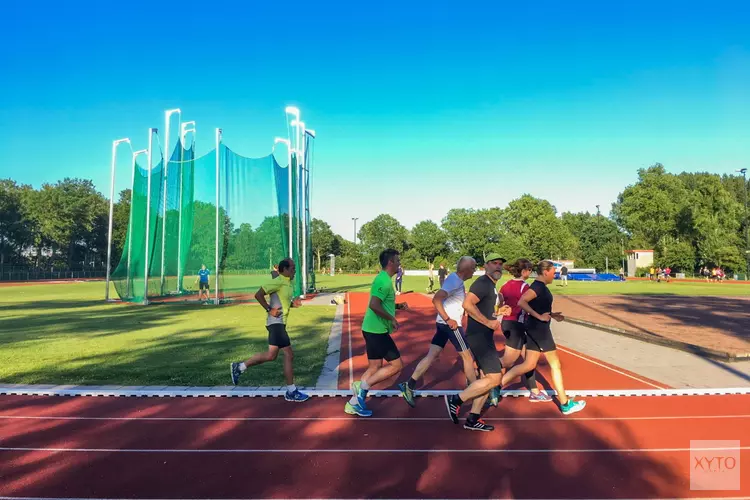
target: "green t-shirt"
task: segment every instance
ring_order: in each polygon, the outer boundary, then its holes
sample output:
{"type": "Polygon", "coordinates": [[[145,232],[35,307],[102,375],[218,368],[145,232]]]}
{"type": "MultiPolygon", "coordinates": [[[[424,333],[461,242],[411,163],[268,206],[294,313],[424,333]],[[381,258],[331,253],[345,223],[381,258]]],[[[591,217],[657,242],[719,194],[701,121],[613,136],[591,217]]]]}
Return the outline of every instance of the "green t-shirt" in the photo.
{"type": "MultiPolygon", "coordinates": [[[[395,317],[395,292],[391,278],[385,271],[381,271],[373,281],[370,293],[371,296],[377,297],[381,300],[384,310],[395,317]]],[[[382,334],[390,333],[392,329],[392,325],[390,321],[377,315],[369,306],[368,301],[368,307],[365,314],[362,326],[362,330],[369,333],[382,334]]]]}
{"type": "Polygon", "coordinates": [[[291,307],[292,291],[291,279],[280,275],[275,278],[271,278],[262,285],[263,290],[270,296],[269,305],[273,308],[282,308],[282,315],[279,317],[275,317],[268,313],[266,325],[277,324],[286,324],[289,311],[291,307]]]}

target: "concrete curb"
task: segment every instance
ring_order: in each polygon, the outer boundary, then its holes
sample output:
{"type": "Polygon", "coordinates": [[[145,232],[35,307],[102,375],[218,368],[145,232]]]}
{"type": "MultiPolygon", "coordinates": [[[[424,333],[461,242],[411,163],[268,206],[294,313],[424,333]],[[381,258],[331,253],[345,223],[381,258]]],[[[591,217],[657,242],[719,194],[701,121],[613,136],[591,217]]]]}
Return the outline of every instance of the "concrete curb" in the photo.
{"type": "Polygon", "coordinates": [[[645,334],[634,331],[617,328],[574,318],[566,317],[566,321],[572,323],[627,337],[632,338],[653,344],[672,348],[709,358],[727,362],[738,362],[750,360],[750,352],[732,353],[734,352],[721,351],[684,342],[645,334]]]}
{"type": "Polygon", "coordinates": [[[344,309],[345,305],[341,304],[336,306],[336,311],[329,335],[327,353],[325,361],[315,387],[317,389],[325,390],[338,388],[340,356],[343,327],[344,309]]]}

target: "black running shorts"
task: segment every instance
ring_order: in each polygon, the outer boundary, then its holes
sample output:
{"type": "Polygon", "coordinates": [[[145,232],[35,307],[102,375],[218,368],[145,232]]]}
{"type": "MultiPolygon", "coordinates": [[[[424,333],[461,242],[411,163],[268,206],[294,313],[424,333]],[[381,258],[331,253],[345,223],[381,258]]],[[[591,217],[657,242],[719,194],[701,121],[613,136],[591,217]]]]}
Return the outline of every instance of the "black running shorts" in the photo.
{"type": "Polygon", "coordinates": [[[467,332],[466,340],[479,368],[486,374],[497,373],[501,373],[501,365],[498,352],[494,342],[494,332],[488,329],[487,331],[473,332],[467,332]]]}
{"type": "Polygon", "coordinates": [[[436,333],[432,339],[431,344],[444,348],[448,341],[450,340],[457,352],[462,352],[468,349],[462,327],[460,325],[457,330],[451,330],[447,324],[440,323],[436,323],[436,333]]]}
{"type": "Polygon", "coordinates": [[[552,334],[549,322],[542,322],[530,320],[527,326],[527,338],[526,349],[532,351],[545,352],[556,351],[556,344],[552,334]]]}
{"type": "Polygon", "coordinates": [[[502,331],[506,338],[505,346],[517,350],[521,350],[526,342],[526,329],[525,324],[517,321],[507,320],[502,320],[502,331]]]}
{"type": "Polygon", "coordinates": [[[285,324],[279,323],[268,325],[266,327],[269,333],[268,338],[268,345],[275,346],[281,348],[289,347],[291,344],[291,342],[287,332],[285,324]]]}
{"type": "Polygon", "coordinates": [[[365,340],[367,356],[369,360],[373,360],[384,359],[389,362],[400,358],[400,353],[390,334],[383,333],[381,334],[362,332],[365,340]]]}

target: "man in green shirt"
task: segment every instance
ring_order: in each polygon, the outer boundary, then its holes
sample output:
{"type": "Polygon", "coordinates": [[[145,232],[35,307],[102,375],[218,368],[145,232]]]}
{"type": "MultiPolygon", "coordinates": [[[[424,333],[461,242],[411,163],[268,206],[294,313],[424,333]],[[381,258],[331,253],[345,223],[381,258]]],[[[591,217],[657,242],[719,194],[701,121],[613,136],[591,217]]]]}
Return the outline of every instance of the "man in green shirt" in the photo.
{"type": "Polygon", "coordinates": [[[375,278],[371,288],[369,305],[364,317],[362,328],[369,365],[361,379],[352,384],[353,397],[345,406],[345,413],[367,417],[372,415],[372,411],[366,408],[365,402],[369,389],[376,384],[399,374],[403,367],[399,351],[390,334],[400,327],[395,317],[396,309],[408,310],[406,303],[396,304],[392,278],[400,266],[400,256],[398,250],[388,249],[381,252],[379,259],[382,270],[375,278]]]}
{"type": "Polygon", "coordinates": [[[281,261],[278,266],[279,275],[271,279],[260,288],[255,295],[256,300],[267,311],[266,328],[268,332],[268,351],[264,353],[258,353],[243,362],[233,362],[230,366],[232,381],[236,386],[242,373],[249,367],[276,360],[280,349],[284,354],[284,373],[287,385],[285,400],[293,402],[302,402],[308,400],[309,396],[299,391],[294,383],[293,364],[293,353],[290,340],[286,328],[287,321],[291,307],[300,307],[302,302],[299,298],[292,300],[292,280],[295,274],[295,263],[290,257],[281,261]],[[266,295],[270,295],[270,304],[266,300],[266,295]]]}

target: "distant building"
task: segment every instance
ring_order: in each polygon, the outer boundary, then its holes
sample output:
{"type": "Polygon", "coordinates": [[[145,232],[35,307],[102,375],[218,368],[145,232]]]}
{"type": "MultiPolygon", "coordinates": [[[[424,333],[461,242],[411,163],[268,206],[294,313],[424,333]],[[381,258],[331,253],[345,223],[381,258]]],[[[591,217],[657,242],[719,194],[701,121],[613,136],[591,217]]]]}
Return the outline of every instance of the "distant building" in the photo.
{"type": "Polygon", "coordinates": [[[636,270],[638,267],[643,268],[652,266],[654,263],[654,250],[638,249],[627,250],[628,263],[627,276],[635,276],[636,270]]]}

